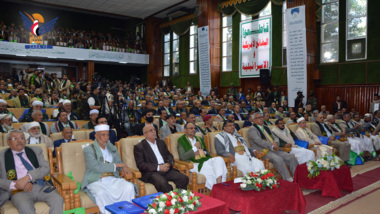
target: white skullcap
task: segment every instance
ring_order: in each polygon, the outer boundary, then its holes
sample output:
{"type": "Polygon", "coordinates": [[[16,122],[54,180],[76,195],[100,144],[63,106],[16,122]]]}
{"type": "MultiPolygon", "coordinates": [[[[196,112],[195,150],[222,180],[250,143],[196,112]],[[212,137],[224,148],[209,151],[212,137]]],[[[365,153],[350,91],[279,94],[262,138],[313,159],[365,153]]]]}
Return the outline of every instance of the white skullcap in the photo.
{"type": "Polygon", "coordinates": [[[36,127],[36,126],[40,127],[40,124],[37,122],[32,122],[28,124],[28,132],[32,127],[36,127]]]}
{"type": "Polygon", "coordinates": [[[373,116],[369,113],[367,113],[363,116],[367,117],[371,117],[373,116]]]}
{"type": "Polygon", "coordinates": [[[43,106],[43,102],[42,102],[38,100],[34,101],[33,100],[32,106],[34,106],[38,105],[43,106]]]}
{"type": "Polygon", "coordinates": [[[328,115],[327,115],[326,119],[327,121],[331,120],[334,116],[330,114],[328,115]]]}
{"type": "Polygon", "coordinates": [[[0,99],[0,103],[2,103],[6,105],[7,105],[7,103],[4,99],[0,99]]]}
{"type": "Polygon", "coordinates": [[[10,114],[5,114],[7,113],[3,114],[0,114],[0,120],[5,119],[11,118],[13,116],[10,114]]]}
{"type": "Polygon", "coordinates": [[[95,132],[102,131],[109,131],[109,125],[102,124],[100,125],[95,126],[95,132]]]}
{"type": "Polygon", "coordinates": [[[97,109],[92,109],[89,113],[89,115],[95,114],[93,113],[99,114],[99,111],[97,109]]]}
{"type": "Polygon", "coordinates": [[[61,99],[60,98],[59,103],[63,103],[63,101],[65,100],[61,99]]]}
{"type": "Polygon", "coordinates": [[[299,123],[304,120],[306,119],[303,117],[302,117],[298,119],[297,122],[298,123],[299,123]]]}
{"type": "Polygon", "coordinates": [[[71,104],[71,101],[69,100],[63,100],[63,105],[68,104],[68,103],[71,104]]]}

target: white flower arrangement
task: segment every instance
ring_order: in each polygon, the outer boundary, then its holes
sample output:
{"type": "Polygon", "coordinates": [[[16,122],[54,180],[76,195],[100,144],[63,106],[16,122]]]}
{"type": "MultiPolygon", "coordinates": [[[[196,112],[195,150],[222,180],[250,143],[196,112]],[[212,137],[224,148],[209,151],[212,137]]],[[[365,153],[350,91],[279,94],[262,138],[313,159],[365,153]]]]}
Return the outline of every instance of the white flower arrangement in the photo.
{"type": "Polygon", "coordinates": [[[201,202],[199,201],[200,197],[194,195],[192,191],[186,190],[181,190],[177,189],[167,193],[162,194],[154,199],[152,204],[148,204],[148,209],[144,213],[155,214],[182,214],[186,213],[190,211],[195,211],[201,206],[201,202]]]}
{"type": "Polygon", "coordinates": [[[310,161],[307,165],[307,169],[309,173],[308,176],[310,178],[317,177],[320,173],[320,171],[326,171],[331,170],[340,169],[340,166],[343,165],[343,161],[338,157],[334,155],[336,154],[329,155],[325,153],[324,152],[324,156],[320,158],[315,161],[310,161]]]}

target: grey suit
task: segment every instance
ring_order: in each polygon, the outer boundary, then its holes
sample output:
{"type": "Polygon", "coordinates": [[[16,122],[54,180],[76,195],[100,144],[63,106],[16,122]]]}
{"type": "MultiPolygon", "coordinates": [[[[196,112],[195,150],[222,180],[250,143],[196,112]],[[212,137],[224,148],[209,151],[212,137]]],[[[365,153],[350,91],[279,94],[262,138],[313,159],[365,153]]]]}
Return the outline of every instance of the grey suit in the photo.
{"type": "MultiPolygon", "coordinates": [[[[298,162],[296,158],[292,155],[288,153],[281,150],[275,151],[272,149],[272,145],[270,141],[266,135],[266,140],[263,140],[261,137],[260,131],[255,127],[252,126],[248,131],[249,135],[248,135],[250,143],[251,143],[252,149],[256,150],[263,151],[263,148],[268,149],[268,153],[262,158],[264,159],[268,159],[272,162],[279,173],[282,177],[282,178],[286,180],[290,178],[291,178],[288,171],[286,166],[288,166],[291,173],[294,175],[295,170],[298,164],[298,162]]],[[[268,133],[268,134],[273,136],[273,141],[278,143],[279,146],[279,140],[277,136],[272,134],[273,133],[268,133]]]]}
{"type": "MultiPolygon", "coordinates": [[[[171,134],[172,134],[170,128],[168,124],[164,125],[161,129],[161,139],[163,139],[163,140],[168,136],[171,134]]],[[[183,132],[183,128],[182,126],[178,124],[174,124],[175,127],[177,132],[183,132]]]]}
{"type": "Polygon", "coordinates": [[[5,149],[0,152],[0,205],[4,202],[8,201],[9,197],[11,197],[11,200],[20,213],[35,213],[34,203],[39,201],[47,203],[50,207],[49,213],[60,214],[63,212],[63,200],[57,191],[53,191],[49,193],[44,193],[42,190],[46,188],[38,185],[35,182],[49,174],[50,170],[49,164],[45,159],[41,148],[32,146],[27,148],[32,149],[36,156],[38,161],[39,167],[35,169],[28,172],[28,173],[32,178],[33,188],[31,192],[19,192],[13,195],[11,194],[10,187],[12,181],[8,179],[5,166],[5,152],[9,149],[5,149]]]}
{"type": "MultiPolygon", "coordinates": [[[[342,160],[344,161],[348,161],[349,159],[351,147],[351,144],[346,141],[345,142],[339,141],[340,142],[333,140],[335,141],[331,141],[331,145],[339,151],[339,155],[342,160]]],[[[321,130],[317,124],[313,125],[310,128],[313,133],[318,136],[323,136],[321,130]]],[[[332,133],[331,133],[334,137],[340,134],[337,132],[335,132],[329,127],[332,133]]],[[[326,126],[328,125],[326,124],[325,124],[326,126]]]]}

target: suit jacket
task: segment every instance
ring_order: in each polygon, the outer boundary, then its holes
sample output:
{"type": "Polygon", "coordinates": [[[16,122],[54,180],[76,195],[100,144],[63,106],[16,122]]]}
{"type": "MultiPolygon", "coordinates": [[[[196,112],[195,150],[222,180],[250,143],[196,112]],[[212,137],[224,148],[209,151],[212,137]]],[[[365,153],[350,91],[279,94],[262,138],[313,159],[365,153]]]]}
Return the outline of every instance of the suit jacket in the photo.
{"type": "MultiPolygon", "coordinates": [[[[157,172],[158,162],[156,157],[154,153],[146,139],[143,140],[134,147],[134,155],[137,167],[141,173],[142,175],[141,180],[144,182],[148,182],[148,180],[151,176],[153,173],[157,172]]],[[[171,169],[174,164],[174,159],[171,153],[169,152],[165,143],[163,140],[156,139],[157,146],[160,153],[164,161],[164,163],[168,163],[171,165],[171,169]]]]}
{"type": "MultiPolygon", "coordinates": [[[[58,147],[63,143],[65,143],[65,139],[60,139],[58,140],[57,140],[53,142],[54,148],[54,150],[58,147]]],[[[55,152],[53,152],[53,156],[55,157],[56,156],[55,152]]],[[[72,139],[71,141],[68,142],[75,141],[76,141],[76,139],[72,139]]]]}
{"type": "Polygon", "coordinates": [[[217,110],[215,109],[210,109],[208,112],[208,114],[218,114],[217,110]]]}
{"type": "Polygon", "coordinates": [[[186,122],[182,119],[180,119],[175,122],[180,125],[184,125],[185,123],[186,122]]]}
{"type": "MultiPolygon", "coordinates": [[[[322,124],[317,121],[315,123],[318,125],[311,125],[310,128],[313,133],[318,136],[324,136],[323,133],[326,130],[322,130],[323,126],[322,124]]],[[[327,128],[330,132],[332,136],[336,136],[337,133],[332,130],[331,127],[330,127],[325,123],[324,123],[327,128]]]]}
{"type": "Polygon", "coordinates": [[[201,103],[201,105],[206,106],[210,106],[210,102],[206,100],[203,100],[201,103]]]}
{"type": "Polygon", "coordinates": [[[243,128],[250,127],[254,124],[253,123],[247,120],[245,120],[243,126],[243,128]]]}
{"type": "MultiPolygon", "coordinates": [[[[30,106],[21,106],[21,102],[19,96],[17,96],[17,97],[13,99],[14,108],[27,108],[30,106]]],[[[28,100],[28,105],[30,102],[30,98],[28,97],[25,98],[28,100]]]]}
{"type": "MultiPolygon", "coordinates": [[[[263,151],[264,148],[270,150],[272,150],[272,145],[270,141],[266,135],[265,136],[266,140],[263,140],[261,137],[260,131],[255,127],[252,126],[249,130],[248,133],[249,134],[248,137],[251,144],[251,148],[255,150],[263,151]]],[[[272,134],[271,131],[268,134],[272,136],[273,141],[279,143],[279,140],[277,136],[272,134]]]]}
{"type": "MultiPolygon", "coordinates": [[[[335,101],[333,105],[333,113],[335,114],[338,110],[338,103],[335,101]]],[[[340,109],[345,108],[347,109],[347,103],[345,101],[341,100],[340,107],[340,109]]]]}
{"type": "MultiPolygon", "coordinates": [[[[172,133],[168,124],[164,125],[161,129],[161,139],[164,139],[171,134],[172,134],[172,133]]],[[[178,124],[174,124],[175,127],[177,132],[183,132],[183,128],[182,126],[178,124]]]]}
{"type": "Polygon", "coordinates": [[[91,183],[99,181],[103,173],[109,172],[113,173],[116,178],[119,178],[118,167],[115,172],[114,163],[122,163],[117,148],[109,142],[106,147],[111,154],[113,159],[113,163],[104,163],[104,159],[102,154],[101,149],[96,139],[93,144],[86,147],[83,150],[85,160],[86,168],[81,187],[82,191],[87,193],[91,200],[95,202],[95,197],[91,193],[86,187],[91,183]]]}
{"type": "MultiPolygon", "coordinates": [[[[114,145],[118,140],[117,136],[115,131],[111,129],[109,132],[109,141],[114,145]]],[[[95,131],[92,131],[89,136],[89,137],[91,140],[95,140],[95,131]]]]}
{"type": "MultiPolygon", "coordinates": [[[[134,134],[136,135],[143,136],[143,128],[145,127],[145,123],[139,123],[141,124],[137,124],[134,130],[135,132],[134,134]]],[[[156,130],[157,136],[157,138],[159,138],[158,133],[159,135],[158,127],[154,124],[152,122],[152,124],[156,130]]]]}
{"type": "MultiPolygon", "coordinates": [[[[235,121],[239,121],[238,115],[235,113],[233,113],[235,120],[235,121]]],[[[243,120],[244,122],[245,118],[242,114],[239,114],[239,115],[241,119],[242,122],[243,120]]]]}
{"type": "MultiPolygon", "coordinates": [[[[11,195],[11,191],[9,189],[12,180],[8,180],[7,174],[5,166],[5,152],[11,148],[7,148],[9,149],[3,149],[0,153],[0,206],[1,208],[2,204],[8,201],[11,195]]],[[[41,148],[36,146],[28,146],[28,148],[32,149],[36,156],[38,161],[39,167],[33,170],[27,172],[31,175],[32,179],[32,183],[44,177],[49,174],[50,170],[49,164],[48,163],[45,159],[43,155],[43,152],[41,148]]]]}
{"type": "MultiPolygon", "coordinates": [[[[230,154],[233,154],[231,155],[235,156],[235,151],[232,143],[230,139],[225,131],[221,132],[215,136],[215,149],[217,154],[222,156],[226,157],[230,154]],[[228,143],[228,152],[226,146],[228,143]]],[[[240,142],[246,145],[249,151],[251,156],[254,157],[253,149],[249,148],[244,138],[236,132],[233,135],[239,138],[240,142]]]]}
{"type": "MultiPolygon", "coordinates": [[[[90,120],[89,122],[82,125],[82,129],[94,129],[92,128],[90,128],[90,123],[92,123],[90,120]]],[[[95,127],[96,126],[92,124],[94,128],[95,127]]]]}
{"type": "Polygon", "coordinates": [[[192,113],[196,115],[200,115],[200,111],[201,113],[200,109],[196,108],[197,107],[193,107],[190,109],[190,113],[192,113]]]}
{"type": "MultiPolygon", "coordinates": [[[[169,106],[168,109],[171,115],[174,115],[175,113],[173,109],[169,106]]],[[[162,107],[158,109],[158,110],[159,115],[162,110],[167,110],[163,107],[162,107]]]]}
{"type": "Polygon", "coordinates": [[[67,96],[71,95],[70,94],[70,88],[71,82],[68,78],[67,81],[64,87],[62,86],[65,80],[62,80],[62,82],[60,82],[59,87],[58,87],[60,91],[66,90],[67,92],[67,96]]]}
{"type": "MultiPolygon", "coordinates": [[[[347,122],[343,120],[344,121],[342,121],[338,124],[347,134],[349,133],[353,133],[357,136],[360,136],[360,132],[357,128],[356,130],[353,124],[350,126],[354,128],[349,128],[348,124],[347,122]]],[[[351,123],[351,122],[352,121],[348,122],[351,123]]]]}
{"type": "MultiPolygon", "coordinates": [[[[22,122],[33,122],[33,120],[32,115],[33,111],[34,110],[30,109],[27,114],[25,114],[21,121],[22,122]]],[[[42,122],[43,121],[47,121],[49,119],[47,114],[42,112],[43,116],[42,122]]]]}

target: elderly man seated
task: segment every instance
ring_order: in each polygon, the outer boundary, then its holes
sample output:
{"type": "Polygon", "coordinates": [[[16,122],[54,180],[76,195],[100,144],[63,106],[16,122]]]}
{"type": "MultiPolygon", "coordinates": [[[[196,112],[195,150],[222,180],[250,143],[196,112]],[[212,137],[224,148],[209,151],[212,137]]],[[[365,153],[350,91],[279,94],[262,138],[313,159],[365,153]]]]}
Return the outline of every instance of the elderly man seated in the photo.
{"type": "MultiPolygon", "coordinates": [[[[42,134],[49,136],[50,136],[50,131],[48,125],[44,122],[42,122],[43,116],[43,115],[42,111],[38,110],[34,110],[31,116],[32,116],[33,121],[31,122],[38,122],[40,125],[40,127],[42,134]]],[[[19,128],[24,132],[28,132],[28,124],[24,124],[19,128]]]]}
{"type": "Polygon", "coordinates": [[[213,185],[217,183],[225,182],[228,173],[225,162],[221,157],[217,157],[211,158],[210,154],[207,150],[204,142],[202,138],[195,136],[195,124],[189,123],[184,126],[185,134],[181,136],[178,140],[178,145],[177,147],[180,159],[184,161],[190,161],[194,163],[194,168],[189,171],[194,172],[204,175],[206,178],[206,182],[205,186],[209,189],[212,190],[213,185]]]}
{"type": "MultiPolygon", "coordinates": [[[[29,110],[27,114],[25,114],[21,121],[24,122],[31,122],[33,121],[33,117],[32,116],[33,112],[37,110],[41,111],[43,106],[43,102],[37,100],[32,102],[32,108],[30,109],[29,110]]],[[[47,121],[48,119],[48,115],[46,113],[42,113],[43,119],[42,117],[42,121],[47,121]]]]}
{"type": "Polygon", "coordinates": [[[232,165],[236,165],[238,170],[242,171],[244,175],[249,172],[256,172],[265,169],[263,162],[260,160],[255,158],[255,156],[263,155],[263,153],[259,151],[253,150],[248,147],[247,143],[243,137],[237,133],[235,129],[234,122],[230,120],[226,120],[223,125],[223,132],[222,132],[215,136],[215,147],[217,154],[229,158],[232,164],[232,165]]]}
{"type": "Polygon", "coordinates": [[[10,114],[0,114],[0,132],[3,133],[7,133],[12,130],[13,130],[12,119],[12,115],[10,114]]]}
{"type": "MultiPolygon", "coordinates": [[[[108,123],[107,118],[103,115],[99,115],[95,121],[96,121],[96,125],[108,125],[108,123]]],[[[110,128],[109,133],[109,141],[114,145],[118,140],[117,136],[115,131],[110,128]]],[[[94,131],[89,134],[89,139],[94,140],[95,140],[96,136],[96,132],[94,131]]]]}
{"type": "Polygon", "coordinates": [[[280,145],[279,144],[280,147],[291,148],[290,154],[294,154],[300,164],[302,164],[311,161],[309,160],[315,161],[315,154],[313,151],[300,147],[295,144],[295,140],[297,140],[298,139],[296,135],[289,129],[285,126],[283,119],[277,119],[275,123],[276,126],[272,129],[273,134],[274,134],[278,137],[280,145]]]}
{"type": "MultiPolygon", "coordinates": [[[[65,127],[62,132],[62,135],[63,139],[56,140],[53,142],[54,148],[54,150],[58,147],[63,143],[67,143],[72,141],[76,141],[76,139],[73,139],[74,135],[73,137],[73,132],[71,128],[72,127],[65,127]]],[[[53,156],[55,157],[55,152],[53,152],[53,156]]]]}
{"type": "Polygon", "coordinates": [[[51,139],[47,136],[41,133],[41,131],[40,124],[37,122],[32,122],[28,124],[28,132],[30,136],[26,143],[29,144],[42,144],[40,143],[47,144],[45,145],[49,148],[53,148],[53,144],[51,139]]]}
{"type": "Polygon", "coordinates": [[[63,199],[51,186],[51,182],[49,174],[50,168],[43,155],[43,150],[39,147],[31,147],[25,146],[25,137],[22,131],[18,130],[12,130],[7,135],[7,144],[10,148],[0,151],[0,205],[6,202],[10,199],[14,205],[18,210],[19,213],[35,213],[34,202],[46,202],[50,208],[49,213],[63,213],[63,199]]]}
{"type": "Polygon", "coordinates": [[[183,131],[183,127],[181,125],[177,124],[176,123],[175,119],[175,115],[167,115],[166,118],[167,124],[162,127],[161,130],[161,139],[164,139],[171,134],[178,133],[176,132],[181,132],[183,131]]]}
{"type": "Polygon", "coordinates": [[[90,121],[87,123],[82,125],[82,129],[94,129],[94,128],[96,125],[96,118],[98,117],[99,113],[100,112],[96,109],[92,109],[89,113],[90,121]]]}
{"type": "Polygon", "coordinates": [[[143,132],[145,139],[143,140],[134,147],[134,154],[137,166],[142,175],[141,179],[143,182],[152,183],[159,192],[168,192],[173,190],[172,186],[167,182],[170,181],[174,182],[177,188],[182,189],[187,189],[189,178],[185,175],[181,173],[177,170],[173,168],[174,163],[174,159],[171,153],[169,152],[165,142],[155,137],[157,136],[155,127],[151,125],[147,125],[143,127],[143,132]]]}
{"type": "Polygon", "coordinates": [[[57,121],[52,124],[50,130],[52,135],[54,133],[60,132],[62,131],[64,127],[71,127],[72,129],[79,130],[79,126],[75,122],[71,121],[68,120],[68,116],[66,112],[62,111],[63,112],[59,112],[57,117],[58,119],[58,121],[57,121]]]}
{"type": "Polygon", "coordinates": [[[289,175],[289,171],[293,176],[298,163],[297,159],[292,155],[284,151],[279,148],[279,140],[277,136],[272,134],[271,130],[266,126],[264,124],[264,116],[260,113],[255,113],[253,116],[254,120],[254,124],[249,130],[249,139],[252,146],[252,149],[262,151],[266,154],[263,159],[269,159],[274,165],[277,170],[284,180],[293,181],[293,178],[289,175]]]}
{"type": "Polygon", "coordinates": [[[17,123],[18,121],[17,119],[12,112],[10,112],[7,108],[7,103],[4,99],[0,99],[0,114],[12,114],[12,122],[17,123]]]}
{"type": "Polygon", "coordinates": [[[128,167],[121,160],[116,147],[109,142],[109,126],[102,124],[95,126],[95,137],[96,139],[94,143],[84,148],[83,151],[85,158],[86,170],[82,182],[82,191],[86,192],[92,201],[97,204],[101,213],[106,213],[105,206],[121,201],[130,201],[135,198],[135,188],[133,184],[120,177],[119,172],[120,170],[123,176],[131,173],[128,167]]]}

